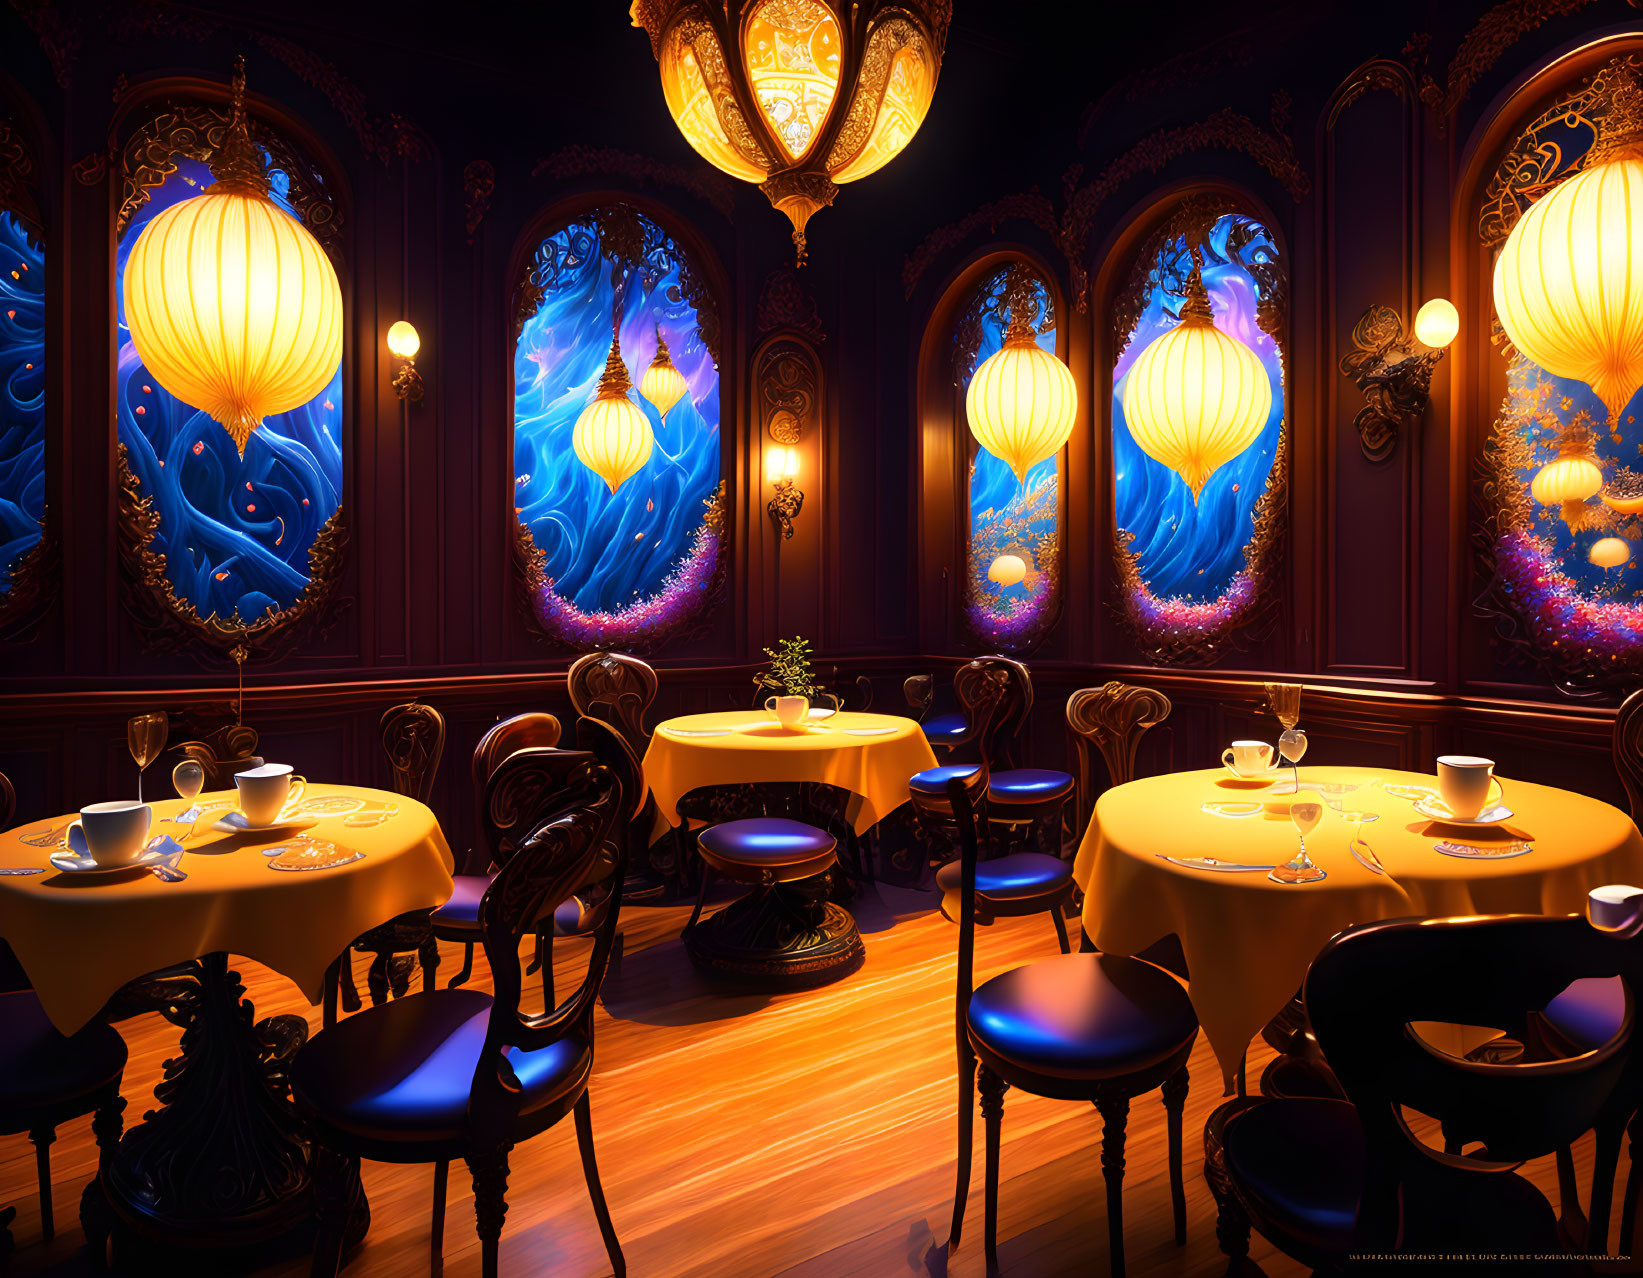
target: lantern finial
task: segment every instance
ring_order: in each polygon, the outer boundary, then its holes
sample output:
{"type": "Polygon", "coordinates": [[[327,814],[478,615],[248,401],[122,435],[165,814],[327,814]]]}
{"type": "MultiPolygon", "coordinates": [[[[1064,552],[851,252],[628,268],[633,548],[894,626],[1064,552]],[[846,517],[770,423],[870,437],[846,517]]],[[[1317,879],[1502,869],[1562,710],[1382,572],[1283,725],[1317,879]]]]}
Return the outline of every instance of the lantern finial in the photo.
{"type": "Polygon", "coordinates": [[[1179,312],[1179,320],[1183,323],[1213,324],[1213,312],[1207,289],[1202,278],[1202,267],[1201,250],[1195,245],[1192,250],[1192,269],[1188,277],[1186,296],[1179,312]]]}
{"type": "Polygon", "coordinates": [[[250,138],[245,107],[245,68],[243,56],[237,56],[231,86],[231,112],[223,142],[215,151],[209,164],[214,180],[214,185],[225,191],[232,190],[268,198],[270,188],[260,155],[250,138]]]}
{"type": "Polygon", "coordinates": [[[631,388],[632,383],[622,359],[618,335],[613,334],[613,338],[606,364],[596,388],[595,398],[606,399],[625,398],[631,388]]]}

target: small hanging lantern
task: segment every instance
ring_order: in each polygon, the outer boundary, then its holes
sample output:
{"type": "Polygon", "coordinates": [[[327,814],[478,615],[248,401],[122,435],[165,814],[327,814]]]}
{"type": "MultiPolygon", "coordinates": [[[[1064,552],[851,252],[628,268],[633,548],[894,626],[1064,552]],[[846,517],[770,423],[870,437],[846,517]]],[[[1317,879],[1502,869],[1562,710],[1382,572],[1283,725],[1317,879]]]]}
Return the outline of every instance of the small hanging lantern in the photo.
{"type": "Polygon", "coordinates": [[[1606,570],[1623,566],[1630,561],[1631,555],[1629,544],[1623,539],[1616,537],[1607,537],[1599,540],[1593,545],[1588,555],[1589,562],[1606,570]]]}
{"type": "Polygon", "coordinates": [[[622,360],[618,338],[614,334],[606,366],[593,397],[578,418],[573,430],[572,445],[577,458],[604,481],[613,495],[625,481],[644,467],[650,458],[654,437],[649,421],[630,399],[631,381],[622,360]]]}
{"type": "Polygon", "coordinates": [[[1258,438],[1271,412],[1272,398],[1268,373],[1253,349],[1215,326],[1209,296],[1202,279],[1200,256],[1196,249],[1178,324],[1153,340],[1141,353],[1127,373],[1123,395],[1124,420],[1136,444],[1148,455],[1178,473],[1190,488],[1195,506],[1206,482],[1219,467],[1238,456],[1258,438]]]}
{"type": "Polygon", "coordinates": [[[1531,480],[1531,497],[1543,505],[1560,507],[1562,517],[1571,529],[1577,528],[1584,518],[1587,500],[1601,492],[1604,486],[1603,474],[1595,459],[1593,440],[1588,418],[1583,412],[1559,426],[1557,457],[1538,470],[1531,480]]]}
{"type": "Polygon", "coordinates": [[[656,328],[657,350],[642,379],[639,388],[641,394],[656,407],[664,423],[669,412],[687,392],[687,385],[683,376],[671,362],[669,350],[658,324],[656,328]]]}

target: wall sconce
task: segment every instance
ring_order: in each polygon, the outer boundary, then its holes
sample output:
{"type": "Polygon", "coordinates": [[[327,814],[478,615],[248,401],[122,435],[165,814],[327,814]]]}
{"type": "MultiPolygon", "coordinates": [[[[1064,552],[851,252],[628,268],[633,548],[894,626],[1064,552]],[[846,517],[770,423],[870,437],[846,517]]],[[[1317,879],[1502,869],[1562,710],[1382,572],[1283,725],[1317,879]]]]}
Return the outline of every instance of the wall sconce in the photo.
{"type": "Polygon", "coordinates": [[[389,351],[398,359],[398,368],[391,383],[401,401],[417,404],[422,403],[424,392],[423,380],[415,365],[414,358],[420,348],[420,338],[414,326],[406,320],[398,320],[391,325],[387,334],[386,341],[389,351]]]}
{"type": "Polygon", "coordinates": [[[1372,461],[1384,461],[1394,450],[1400,429],[1415,429],[1427,408],[1433,371],[1459,330],[1459,315],[1452,303],[1441,297],[1428,300],[1416,314],[1412,335],[1407,335],[1396,312],[1386,306],[1372,306],[1355,325],[1351,338],[1356,348],[1340,359],[1340,371],[1354,381],[1367,401],[1354,420],[1365,456],[1372,461]]]}
{"type": "Polygon", "coordinates": [[[765,462],[766,480],[774,486],[774,495],[767,505],[767,512],[784,540],[791,539],[794,531],[793,520],[797,518],[802,508],[804,493],[796,488],[796,478],[799,472],[799,451],[793,446],[772,446],[767,450],[765,462]]]}

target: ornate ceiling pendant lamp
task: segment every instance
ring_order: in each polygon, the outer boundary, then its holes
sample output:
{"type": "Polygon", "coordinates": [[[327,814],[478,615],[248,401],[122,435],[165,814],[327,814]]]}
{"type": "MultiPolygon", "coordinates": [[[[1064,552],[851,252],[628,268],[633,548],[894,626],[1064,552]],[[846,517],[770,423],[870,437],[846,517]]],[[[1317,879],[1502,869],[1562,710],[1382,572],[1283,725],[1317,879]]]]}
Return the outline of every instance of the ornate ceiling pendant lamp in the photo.
{"type": "Polygon", "coordinates": [[[774,206],[790,217],[798,263],[805,262],[807,219],[833,202],[839,185],[870,175],[900,153],[923,123],[934,91],[952,7],[949,0],[632,0],[632,23],[646,30],[658,62],[668,110],[691,146],[712,164],[734,178],[758,184],[774,206]]]}
{"type": "Polygon", "coordinates": [[[656,330],[657,350],[640,383],[640,393],[655,406],[664,422],[669,412],[684,397],[688,388],[683,376],[671,361],[669,349],[657,324],[656,330]]]}
{"type": "Polygon", "coordinates": [[[1617,82],[1599,141],[1589,151],[1580,172],[1563,181],[1529,207],[1515,224],[1494,265],[1493,290],[1497,314],[1514,347],[1549,373],[1587,383],[1607,409],[1611,426],[1643,379],[1643,90],[1629,73],[1617,82]]]}
{"type": "Polygon", "coordinates": [[[1200,254],[1194,249],[1194,263],[1177,325],[1153,340],[1138,356],[1128,373],[1123,394],[1124,420],[1137,445],[1148,455],[1178,473],[1190,488],[1195,506],[1206,482],[1219,467],[1238,456],[1257,439],[1271,412],[1272,398],[1268,373],[1253,349],[1215,326],[1209,296],[1202,279],[1200,254]]]}
{"type": "Polygon", "coordinates": [[[224,139],[210,163],[214,182],[201,194],[156,213],[131,249],[124,274],[125,310],[131,338],[144,365],[167,391],[222,423],[243,455],[248,438],[264,418],[305,404],[328,385],[342,360],[343,313],[340,286],[328,256],[307,229],[273,202],[259,150],[250,139],[245,112],[243,59],[237,59],[232,86],[232,113],[224,139]]]}

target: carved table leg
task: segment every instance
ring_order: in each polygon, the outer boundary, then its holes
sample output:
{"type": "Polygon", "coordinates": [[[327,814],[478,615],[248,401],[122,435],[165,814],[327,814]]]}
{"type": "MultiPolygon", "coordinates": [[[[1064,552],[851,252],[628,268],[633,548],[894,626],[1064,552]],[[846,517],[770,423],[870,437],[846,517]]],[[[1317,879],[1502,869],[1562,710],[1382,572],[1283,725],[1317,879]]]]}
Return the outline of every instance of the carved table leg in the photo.
{"type": "Polygon", "coordinates": [[[300,1016],[278,1016],[257,1023],[238,974],[229,970],[227,954],[216,953],[146,976],[127,989],[182,1030],[179,1055],[168,1059],[154,1095],[161,1104],[104,1153],[101,1172],[81,1202],[88,1238],[104,1237],[112,1228],[118,1240],[229,1250],[259,1244],[312,1228],[309,1145],[289,1096],[288,1065],[308,1036],[307,1022],[300,1016]]]}
{"type": "Polygon", "coordinates": [[[684,945],[696,965],[711,973],[745,982],[796,988],[814,986],[842,978],[858,969],[864,958],[864,949],[853,916],[841,906],[827,899],[827,874],[796,882],[762,885],[685,931],[684,945]]]}

